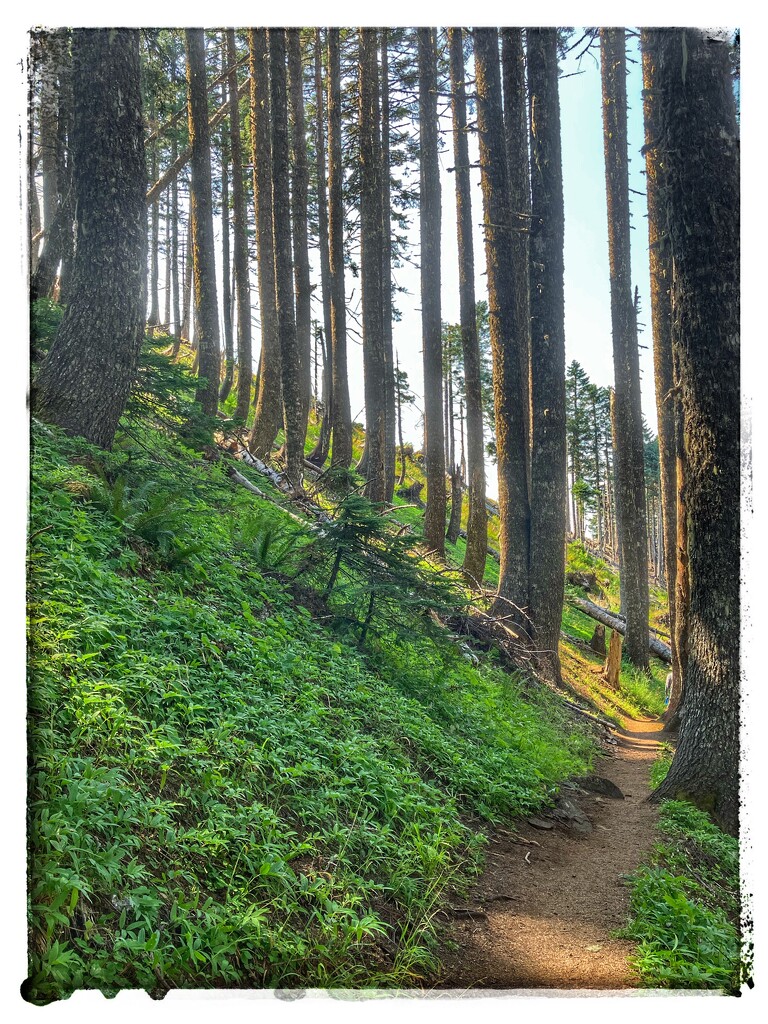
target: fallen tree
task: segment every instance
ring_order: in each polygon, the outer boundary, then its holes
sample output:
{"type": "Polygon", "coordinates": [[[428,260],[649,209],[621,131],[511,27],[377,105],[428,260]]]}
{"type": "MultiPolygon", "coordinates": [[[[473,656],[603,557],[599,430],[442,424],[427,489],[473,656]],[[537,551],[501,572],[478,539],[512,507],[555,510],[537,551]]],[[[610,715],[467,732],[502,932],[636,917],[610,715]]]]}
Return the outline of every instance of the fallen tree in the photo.
{"type": "MultiPolygon", "coordinates": [[[[623,618],[611,613],[587,599],[576,596],[570,596],[566,599],[572,605],[599,622],[624,636],[626,631],[626,624],[623,618]]],[[[654,655],[670,665],[672,660],[671,649],[664,643],[649,633],[649,651],[654,655]]]]}

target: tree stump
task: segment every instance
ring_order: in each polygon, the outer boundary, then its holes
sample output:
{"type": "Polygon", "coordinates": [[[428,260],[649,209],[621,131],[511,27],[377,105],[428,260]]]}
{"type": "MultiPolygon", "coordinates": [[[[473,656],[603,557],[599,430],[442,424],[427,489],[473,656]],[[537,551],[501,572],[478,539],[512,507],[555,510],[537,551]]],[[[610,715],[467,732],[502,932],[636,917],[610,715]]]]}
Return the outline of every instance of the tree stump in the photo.
{"type": "Polygon", "coordinates": [[[603,677],[610,688],[614,690],[618,689],[621,664],[622,640],[620,634],[616,631],[612,631],[607,658],[603,670],[603,677]]]}
{"type": "Polygon", "coordinates": [[[601,624],[597,624],[594,630],[590,643],[591,650],[603,657],[605,657],[607,652],[605,641],[605,626],[601,624]]]}

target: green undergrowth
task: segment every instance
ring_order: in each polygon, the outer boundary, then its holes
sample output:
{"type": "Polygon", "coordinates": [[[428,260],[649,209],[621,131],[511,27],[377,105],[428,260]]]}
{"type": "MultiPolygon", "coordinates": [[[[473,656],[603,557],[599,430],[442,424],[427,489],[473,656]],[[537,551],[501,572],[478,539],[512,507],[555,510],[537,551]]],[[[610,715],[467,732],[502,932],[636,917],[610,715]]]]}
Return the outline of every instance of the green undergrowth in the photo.
{"type": "MultiPolygon", "coordinates": [[[[343,589],[357,587],[351,571],[324,597],[330,566],[329,539],[270,502],[232,484],[221,462],[207,462],[196,448],[148,427],[138,414],[127,419],[110,454],[43,427],[34,427],[30,520],[29,605],[29,821],[30,975],[24,994],[35,1003],[61,998],[82,987],[110,992],[141,986],[160,996],[173,987],[349,987],[415,985],[436,971],[435,915],[444,902],[466,892],[482,861],[483,823],[505,821],[547,803],[562,778],[586,771],[594,748],[552,695],[498,669],[419,614],[383,605],[362,636],[343,589]]],[[[259,487],[281,501],[262,477],[252,476],[259,487]]]]}
{"type": "Polygon", "coordinates": [[[656,845],[651,862],[631,875],[631,920],[624,934],[638,942],[634,963],[644,983],[650,987],[693,989],[719,989],[731,994],[737,993],[748,969],[742,963],[738,926],[739,918],[739,860],[738,841],[713,825],[707,815],[686,802],[668,801],[661,804],[659,824],[662,839],[656,845]]]}

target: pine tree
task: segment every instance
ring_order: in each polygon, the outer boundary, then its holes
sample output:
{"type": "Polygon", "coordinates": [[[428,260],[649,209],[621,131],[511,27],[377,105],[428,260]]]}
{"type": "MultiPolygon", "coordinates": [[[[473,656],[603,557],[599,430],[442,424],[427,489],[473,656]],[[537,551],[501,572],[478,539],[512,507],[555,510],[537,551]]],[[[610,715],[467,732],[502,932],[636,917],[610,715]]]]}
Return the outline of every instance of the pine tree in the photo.
{"type": "Polygon", "coordinates": [[[467,526],[467,544],[462,570],[470,585],[477,586],[482,583],[487,553],[487,522],[480,353],[478,336],[474,279],[474,252],[472,236],[472,220],[464,60],[462,29],[448,29],[453,120],[459,272],[459,293],[464,385],[467,425],[467,467],[469,504],[467,526]]]}
{"type": "Polygon", "coordinates": [[[424,544],[439,557],[445,556],[446,489],[445,485],[444,436],[442,414],[442,355],[440,301],[441,264],[440,260],[441,204],[438,160],[437,83],[435,29],[418,29],[420,160],[420,218],[422,331],[423,341],[425,448],[427,484],[427,504],[424,523],[424,544]]]}
{"type": "Polygon", "coordinates": [[[37,377],[33,402],[36,415],[101,447],[110,448],[135,374],[143,334],[146,298],[146,167],[139,65],[139,34],[137,30],[79,29],[72,35],[72,79],[74,102],[71,144],[73,160],[73,184],[77,214],[77,243],[72,270],[71,297],[55,339],[37,377]]]}
{"type": "Polygon", "coordinates": [[[648,622],[649,606],[643,458],[642,422],[636,316],[631,289],[625,38],[624,30],[602,29],[600,34],[607,205],[608,209],[609,257],[616,406],[615,452],[616,456],[616,499],[624,599],[627,628],[624,650],[629,660],[639,668],[648,668],[648,622]]]}
{"type": "Polygon", "coordinates": [[[685,706],[678,745],[668,775],[654,795],[656,799],[685,797],[712,812],[724,829],[737,833],[739,812],[740,547],[739,210],[739,144],[727,41],[721,36],[694,29],[656,31],[651,86],[658,94],[658,134],[651,151],[659,172],[674,273],[672,292],[672,342],[679,375],[686,441],[685,484],[690,615],[685,684],[685,706]]]}

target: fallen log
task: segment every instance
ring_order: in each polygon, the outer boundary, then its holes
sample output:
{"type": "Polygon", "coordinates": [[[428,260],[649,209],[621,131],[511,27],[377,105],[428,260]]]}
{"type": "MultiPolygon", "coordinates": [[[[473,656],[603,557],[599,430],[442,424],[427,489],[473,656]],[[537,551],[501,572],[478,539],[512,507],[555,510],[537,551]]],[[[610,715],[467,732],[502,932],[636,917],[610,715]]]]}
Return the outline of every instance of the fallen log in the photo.
{"type": "MultiPolygon", "coordinates": [[[[568,601],[572,605],[599,622],[624,636],[626,632],[626,624],[623,619],[586,599],[575,596],[569,596],[568,601]]],[[[651,653],[668,664],[672,662],[671,648],[655,637],[651,636],[649,631],[649,649],[651,653]]]]}

